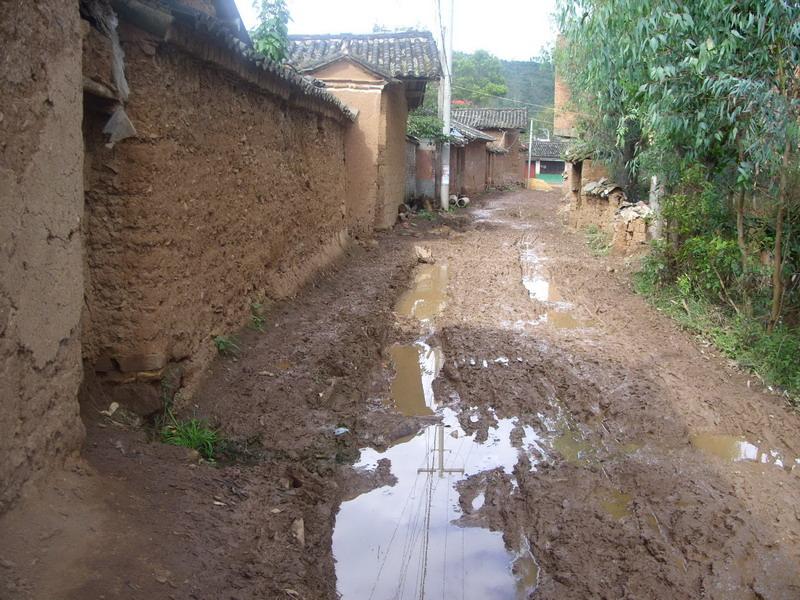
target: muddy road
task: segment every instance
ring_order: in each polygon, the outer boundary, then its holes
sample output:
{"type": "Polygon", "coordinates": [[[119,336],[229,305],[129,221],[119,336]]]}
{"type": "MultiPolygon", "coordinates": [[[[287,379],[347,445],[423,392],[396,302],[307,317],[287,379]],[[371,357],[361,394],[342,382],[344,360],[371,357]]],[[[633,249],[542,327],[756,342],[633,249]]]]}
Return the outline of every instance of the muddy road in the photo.
{"type": "Polygon", "coordinates": [[[432,221],[416,220],[353,248],[346,258],[293,299],[269,306],[266,333],[243,333],[241,356],[217,361],[200,392],[182,410],[215,420],[231,443],[230,460],[211,467],[181,450],[150,442],[147,433],[103,420],[96,399],[83,406],[89,434],[84,460],[0,523],[4,540],[2,573],[8,598],[222,598],[387,599],[800,598],[800,418],[778,398],[650,307],[630,290],[637,259],[592,256],[581,234],[567,230],[560,190],[548,192],[519,191],[486,197],[469,210],[432,221]]]}

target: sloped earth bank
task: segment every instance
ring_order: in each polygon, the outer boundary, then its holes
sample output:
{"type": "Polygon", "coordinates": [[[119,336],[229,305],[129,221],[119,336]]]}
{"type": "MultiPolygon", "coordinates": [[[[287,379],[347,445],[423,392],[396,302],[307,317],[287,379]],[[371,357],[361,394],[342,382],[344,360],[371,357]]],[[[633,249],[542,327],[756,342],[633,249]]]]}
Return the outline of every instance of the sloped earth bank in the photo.
{"type": "Polygon", "coordinates": [[[218,360],[199,395],[182,411],[218,420],[226,437],[235,441],[235,461],[209,466],[181,450],[149,442],[145,433],[118,426],[98,414],[103,399],[94,398],[83,407],[89,431],[85,460],[0,521],[0,598],[337,598],[352,600],[403,598],[800,598],[800,419],[786,405],[644,303],[629,287],[635,260],[591,256],[581,234],[565,230],[561,193],[521,191],[485,198],[467,215],[447,218],[445,224],[417,221],[362,245],[293,300],[269,307],[266,333],[244,333],[240,358],[218,360]],[[417,264],[414,245],[430,248],[434,263],[417,264]]]}

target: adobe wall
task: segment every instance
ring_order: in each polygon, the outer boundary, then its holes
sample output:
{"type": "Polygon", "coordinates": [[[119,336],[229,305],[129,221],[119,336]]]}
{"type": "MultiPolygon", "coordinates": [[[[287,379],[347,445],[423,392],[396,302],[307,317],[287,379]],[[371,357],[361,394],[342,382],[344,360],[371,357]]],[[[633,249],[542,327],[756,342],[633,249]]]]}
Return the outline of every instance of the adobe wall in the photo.
{"type": "Polygon", "coordinates": [[[381,128],[381,137],[378,148],[378,198],[376,207],[375,224],[376,229],[392,228],[397,219],[399,206],[403,203],[405,184],[405,139],[408,113],[404,87],[400,84],[393,84],[385,86],[381,101],[381,112],[384,124],[381,128]]]}
{"type": "Polygon", "coordinates": [[[498,140],[498,144],[502,143],[503,147],[507,150],[507,154],[493,154],[490,160],[489,186],[500,187],[516,185],[525,183],[525,164],[528,156],[521,151],[521,136],[517,131],[486,130],[487,134],[498,140]]]}
{"type": "Polygon", "coordinates": [[[0,245],[4,249],[0,261],[0,392],[0,514],[11,505],[25,482],[39,477],[80,447],[84,434],[78,411],[77,394],[81,379],[81,349],[79,337],[83,287],[80,225],[83,212],[81,131],[81,36],[77,3],[72,0],[3,0],[0,4],[0,39],[4,40],[0,66],[0,245]]]}
{"type": "Polygon", "coordinates": [[[416,175],[416,185],[417,193],[421,198],[425,198],[432,201],[436,198],[437,192],[437,179],[438,149],[437,144],[430,139],[421,139],[416,152],[416,163],[415,167],[416,175]]]}
{"type": "Polygon", "coordinates": [[[615,216],[624,198],[621,194],[613,194],[608,198],[591,195],[581,194],[579,201],[574,200],[570,203],[569,220],[570,226],[579,229],[584,229],[590,226],[594,226],[609,234],[613,234],[615,216]]]}
{"type": "Polygon", "coordinates": [[[576,126],[577,115],[571,109],[571,92],[566,81],[560,76],[558,68],[555,72],[554,89],[554,135],[566,137],[577,137],[576,126]]]}
{"type": "MultiPolygon", "coordinates": [[[[212,45],[191,53],[124,23],[119,27],[131,93],[126,109],[139,134],[109,149],[100,130],[107,118],[100,105],[87,105],[84,129],[86,140],[86,234],[88,283],[84,327],[84,360],[103,382],[117,381],[113,389],[121,398],[136,397],[138,402],[154,390],[165,366],[178,363],[184,373],[184,386],[191,392],[202,369],[216,353],[212,336],[232,333],[249,321],[251,303],[290,296],[316,271],[342,252],[354,207],[346,202],[345,136],[348,121],[298,106],[218,66],[229,50],[212,45]]],[[[191,32],[172,32],[169,39],[193,39],[191,32]]]]}
{"type": "Polygon", "coordinates": [[[607,167],[602,161],[596,160],[587,160],[583,162],[582,178],[584,182],[597,181],[601,179],[609,177],[609,172],[607,167]]]}
{"type": "Polygon", "coordinates": [[[405,174],[405,187],[404,198],[406,202],[417,196],[416,173],[416,155],[418,143],[407,140],[405,149],[406,153],[405,163],[406,167],[405,174]]]}
{"type": "Polygon", "coordinates": [[[480,193],[484,191],[486,187],[487,150],[485,142],[471,142],[465,148],[465,163],[464,172],[462,178],[462,185],[465,194],[472,195],[480,193]]]}
{"type": "Polygon", "coordinates": [[[352,109],[358,112],[356,122],[345,131],[344,139],[346,162],[346,220],[349,230],[355,235],[368,234],[372,232],[375,220],[376,198],[378,194],[378,143],[381,127],[381,89],[361,89],[331,88],[329,91],[352,109]]]}

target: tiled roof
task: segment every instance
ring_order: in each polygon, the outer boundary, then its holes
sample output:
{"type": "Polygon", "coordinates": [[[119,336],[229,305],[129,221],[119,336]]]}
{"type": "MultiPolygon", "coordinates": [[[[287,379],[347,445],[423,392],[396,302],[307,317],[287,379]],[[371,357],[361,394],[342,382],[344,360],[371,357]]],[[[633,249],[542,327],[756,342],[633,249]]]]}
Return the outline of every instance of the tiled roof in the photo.
{"type": "Polygon", "coordinates": [[[348,55],[377,72],[390,77],[404,79],[423,79],[432,80],[441,78],[441,69],[436,45],[430,31],[409,31],[392,33],[321,35],[289,35],[290,44],[288,61],[302,71],[310,71],[348,55]]]}
{"type": "Polygon", "coordinates": [[[496,140],[492,137],[484,133],[479,130],[452,119],[451,124],[451,128],[459,133],[468,143],[474,141],[481,141],[492,142],[496,140]]]}
{"type": "Polygon", "coordinates": [[[568,142],[561,140],[554,140],[544,141],[534,140],[531,145],[531,156],[535,159],[552,159],[563,160],[563,157],[568,147],[568,142]]]}
{"type": "Polygon", "coordinates": [[[451,113],[453,119],[464,124],[481,130],[490,129],[526,129],[528,126],[528,114],[527,109],[509,109],[472,108],[468,109],[453,109],[451,113]]]}

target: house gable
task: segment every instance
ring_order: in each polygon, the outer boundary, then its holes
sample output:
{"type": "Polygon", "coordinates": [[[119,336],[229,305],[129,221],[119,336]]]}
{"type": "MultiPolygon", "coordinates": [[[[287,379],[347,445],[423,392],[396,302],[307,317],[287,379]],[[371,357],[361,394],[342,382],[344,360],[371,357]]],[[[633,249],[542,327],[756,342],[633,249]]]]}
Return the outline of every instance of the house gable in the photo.
{"type": "Polygon", "coordinates": [[[329,84],[384,84],[388,83],[388,78],[348,56],[342,56],[307,72],[308,74],[329,84]]]}

